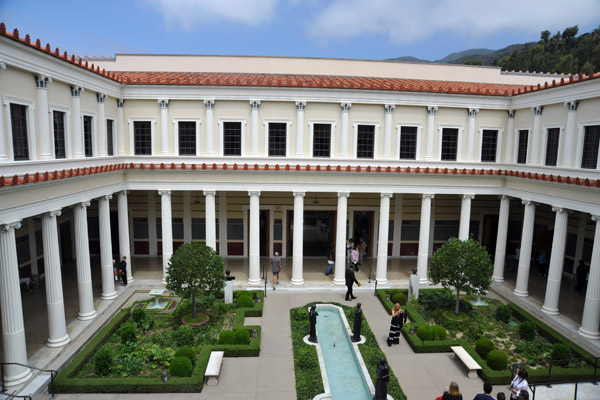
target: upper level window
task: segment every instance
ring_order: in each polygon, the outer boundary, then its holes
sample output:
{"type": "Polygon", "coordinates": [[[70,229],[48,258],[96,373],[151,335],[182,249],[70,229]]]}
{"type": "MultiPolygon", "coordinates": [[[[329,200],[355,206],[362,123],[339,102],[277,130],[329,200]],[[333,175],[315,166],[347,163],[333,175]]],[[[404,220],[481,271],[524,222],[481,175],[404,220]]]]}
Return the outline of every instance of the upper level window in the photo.
{"type": "Polygon", "coordinates": [[[375,125],[357,125],[357,158],[374,158],[375,125]]]}
{"type": "Polygon", "coordinates": [[[401,159],[416,160],[417,133],[417,126],[402,126],[400,129],[400,141],[399,158],[401,159]]]}
{"type": "Polygon", "coordinates": [[[588,168],[593,169],[597,168],[598,164],[598,159],[600,143],[600,125],[596,125],[594,126],[585,126],[582,157],[581,168],[588,168]]]}
{"type": "Polygon", "coordinates": [[[151,121],[134,121],[134,155],[152,155],[152,138],[151,121]]]}
{"type": "Polygon", "coordinates": [[[242,122],[223,122],[223,154],[227,156],[242,156],[242,122]]]}
{"type": "Polygon", "coordinates": [[[62,159],[66,157],[65,144],[65,113],[60,111],[55,110],[53,113],[53,120],[54,142],[54,150],[56,159],[62,159]]]}
{"type": "Polygon", "coordinates": [[[313,126],[313,157],[331,157],[331,132],[332,128],[331,124],[315,123],[313,126]]]}
{"type": "Polygon", "coordinates": [[[559,142],[560,128],[551,128],[547,130],[547,136],[546,155],[545,166],[557,166],[558,150],[559,142]]]}
{"type": "Polygon", "coordinates": [[[29,147],[28,143],[27,120],[26,113],[27,115],[27,106],[18,104],[10,103],[11,123],[13,143],[13,152],[15,161],[22,160],[29,160],[29,147]]]}
{"type": "Polygon", "coordinates": [[[107,139],[107,155],[109,156],[113,156],[114,154],[114,138],[113,134],[114,120],[110,119],[106,120],[107,125],[106,129],[107,139]]]}
{"type": "Polygon", "coordinates": [[[485,129],[482,131],[481,150],[481,162],[496,162],[496,158],[498,137],[498,130],[489,130],[485,129]]]}
{"type": "Polygon", "coordinates": [[[286,142],[287,138],[287,123],[272,122],[268,122],[268,156],[280,156],[285,157],[287,144],[286,142]]]}
{"type": "Polygon", "coordinates": [[[196,127],[197,123],[194,121],[179,121],[178,124],[179,146],[179,155],[196,155],[196,127]]]}
{"type": "Polygon", "coordinates": [[[458,137],[458,128],[443,128],[442,131],[441,159],[443,161],[457,161],[458,137]]]}
{"type": "Polygon", "coordinates": [[[92,127],[93,117],[85,115],[83,117],[83,122],[84,144],[84,152],[86,157],[93,157],[93,140],[92,127]]]}
{"type": "Polygon", "coordinates": [[[527,159],[528,134],[530,132],[527,130],[518,130],[518,138],[517,161],[518,164],[525,164],[527,159]]]}

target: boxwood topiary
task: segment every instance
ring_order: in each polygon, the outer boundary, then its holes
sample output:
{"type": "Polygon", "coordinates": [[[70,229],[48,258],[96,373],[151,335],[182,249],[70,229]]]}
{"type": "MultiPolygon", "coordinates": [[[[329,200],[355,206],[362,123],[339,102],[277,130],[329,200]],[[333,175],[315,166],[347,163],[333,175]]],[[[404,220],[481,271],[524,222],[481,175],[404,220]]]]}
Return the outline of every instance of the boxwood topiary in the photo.
{"type": "Polygon", "coordinates": [[[390,297],[392,303],[396,304],[397,303],[401,305],[405,305],[407,301],[407,298],[405,294],[400,292],[398,293],[396,293],[390,297]]]}
{"type": "Polygon", "coordinates": [[[169,367],[169,375],[176,377],[190,377],[193,369],[191,361],[186,357],[175,357],[169,367]]]}
{"type": "Polygon", "coordinates": [[[132,320],[136,322],[138,324],[142,324],[146,318],[146,313],[143,309],[138,307],[139,308],[134,308],[131,313],[132,320]]]}
{"type": "Polygon", "coordinates": [[[193,327],[188,325],[180,325],[173,331],[172,335],[172,339],[178,347],[188,346],[192,346],[195,341],[195,336],[193,327]]]}
{"type": "Polygon", "coordinates": [[[254,306],[254,302],[250,294],[245,294],[238,296],[238,297],[236,301],[238,307],[243,308],[253,308],[254,306]]]}
{"type": "Polygon", "coordinates": [[[423,341],[431,341],[433,338],[433,333],[430,327],[428,326],[419,326],[417,329],[417,336],[423,341]]]}
{"type": "Polygon", "coordinates": [[[446,340],[447,338],[447,333],[446,328],[440,325],[434,325],[430,327],[430,328],[432,332],[432,336],[434,341],[442,340],[446,340]]]}
{"type": "Polygon", "coordinates": [[[137,327],[135,322],[128,322],[121,325],[119,329],[119,334],[121,338],[121,342],[124,344],[135,342],[137,337],[137,327]]]}
{"type": "Polygon", "coordinates": [[[534,340],[534,339],[536,335],[536,328],[534,323],[529,321],[523,321],[519,326],[519,334],[521,339],[523,340],[530,341],[534,340]]]}
{"type": "Polygon", "coordinates": [[[487,355],[487,363],[489,367],[493,370],[498,371],[502,371],[507,369],[508,363],[508,359],[507,355],[503,351],[497,350],[491,350],[487,355]]]}
{"type": "Polygon", "coordinates": [[[400,289],[391,289],[387,291],[387,293],[390,297],[390,298],[399,293],[402,293],[402,290],[400,289]]]}
{"type": "Polygon", "coordinates": [[[229,330],[223,330],[219,335],[218,343],[221,344],[234,344],[235,338],[234,332],[229,330]]]}
{"type": "Polygon", "coordinates": [[[113,360],[113,352],[110,346],[104,345],[97,351],[93,358],[94,366],[94,371],[96,375],[100,376],[104,376],[109,374],[110,370],[113,360]]]}
{"type": "Polygon", "coordinates": [[[565,344],[561,343],[555,343],[552,348],[551,355],[551,360],[563,360],[565,361],[555,363],[555,365],[567,366],[572,356],[572,352],[569,346],[565,344]]]}
{"type": "Polygon", "coordinates": [[[502,304],[497,307],[496,312],[496,319],[503,322],[507,323],[510,321],[511,313],[512,313],[511,308],[507,305],[502,304]]]}
{"type": "Polygon", "coordinates": [[[186,346],[179,348],[175,353],[174,358],[182,357],[186,357],[187,358],[191,361],[193,367],[195,364],[196,358],[196,354],[195,350],[191,347],[187,346],[186,346]]]}
{"type": "Polygon", "coordinates": [[[487,355],[493,350],[494,350],[494,345],[492,341],[486,338],[481,338],[475,342],[475,349],[478,354],[484,359],[486,359],[487,355]]]}
{"type": "Polygon", "coordinates": [[[236,329],[234,332],[234,344],[245,345],[249,344],[250,342],[250,336],[248,330],[244,329],[236,329]]]}

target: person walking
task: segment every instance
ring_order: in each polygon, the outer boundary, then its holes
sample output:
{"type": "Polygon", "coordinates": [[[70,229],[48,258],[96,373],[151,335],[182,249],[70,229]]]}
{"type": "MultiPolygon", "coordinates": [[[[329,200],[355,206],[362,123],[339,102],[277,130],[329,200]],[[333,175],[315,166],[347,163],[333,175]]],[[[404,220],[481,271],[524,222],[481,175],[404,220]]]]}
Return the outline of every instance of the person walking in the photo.
{"type": "Polygon", "coordinates": [[[350,265],[354,268],[356,272],[359,272],[360,271],[358,267],[359,253],[357,246],[355,245],[352,250],[351,253],[350,261],[350,265]]]}
{"type": "Polygon", "coordinates": [[[276,283],[278,286],[279,282],[279,274],[281,270],[281,260],[278,252],[275,252],[274,255],[271,260],[273,277],[273,290],[277,289],[276,288],[276,283]]]}
{"type": "Polygon", "coordinates": [[[127,281],[127,267],[126,256],[123,256],[121,261],[119,265],[119,271],[121,275],[122,280],[125,287],[127,287],[128,282],[127,281]]]}
{"type": "Polygon", "coordinates": [[[480,393],[475,396],[473,400],[496,400],[491,395],[492,389],[493,389],[491,384],[487,382],[484,382],[483,387],[483,393],[480,393]]]}
{"type": "Polygon", "coordinates": [[[388,346],[397,345],[399,344],[400,331],[403,326],[404,322],[404,315],[403,311],[397,302],[392,309],[392,316],[389,335],[387,341],[388,346]]]}
{"type": "Polygon", "coordinates": [[[361,285],[360,284],[357,280],[351,266],[349,264],[348,266],[345,273],[345,282],[347,287],[347,291],[345,296],[345,300],[348,301],[353,300],[351,299],[356,299],[352,292],[353,284],[355,283],[359,286],[361,285]]]}

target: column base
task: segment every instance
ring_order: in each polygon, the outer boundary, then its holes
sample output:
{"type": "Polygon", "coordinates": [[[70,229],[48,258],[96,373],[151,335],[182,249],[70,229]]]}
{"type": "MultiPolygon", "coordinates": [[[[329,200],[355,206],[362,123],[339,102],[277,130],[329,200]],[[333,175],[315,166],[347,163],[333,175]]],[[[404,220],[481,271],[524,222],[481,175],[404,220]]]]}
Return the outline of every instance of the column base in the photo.
{"type": "Polygon", "coordinates": [[[544,306],[541,308],[542,312],[543,312],[549,315],[553,315],[555,316],[560,314],[559,309],[557,308],[551,308],[544,306]]]}
{"type": "Polygon", "coordinates": [[[527,297],[529,296],[528,291],[522,291],[515,289],[513,292],[514,295],[521,297],[527,297]]]}
{"type": "Polygon", "coordinates": [[[93,312],[83,313],[79,313],[78,315],[78,319],[82,321],[92,320],[92,319],[96,318],[97,314],[95,310],[91,311],[93,312]]]}
{"type": "Polygon", "coordinates": [[[381,279],[381,280],[376,278],[376,281],[378,286],[381,285],[386,285],[388,284],[388,280],[386,279],[381,279]]]}
{"type": "Polygon", "coordinates": [[[263,279],[248,279],[247,283],[249,284],[247,285],[256,286],[261,285],[263,281],[261,280],[263,279]]]}
{"type": "Polygon", "coordinates": [[[47,346],[53,348],[57,347],[61,347],[65,345],[70,342],[70,338],[68,334],[63,337],[58,339],[51,339],[49,338],[47,342],[47,346]]]}
{"type": "Polygon", "coordinates": [[[334,278],[332,282],[333,284],[338,285],[345,285],[345,279],[338,279],[334,278]]]}
{"type": "Polygon", "coordinates": [[[421,285],[425,285],[429,283],[428,279],[424,278],[426,279],[421,278],[419,281],[419,282],[421,285]]]}
{"type": "Polygon", "coordinates": [[[598,331],[594,331],[596,332],[589,331],[581,327],[580,327],[578,331],[579,334],[584,337],[590,339],[595,340],[599,340],[600,338],[600,332],[598,331]]]}
{"type": "MultiPolygon", "coordinates": [[[[5,376],[4,379],[4,384],[6,387],[10,387],[19,385],[25,382],[31,378],[32,374],[31,370],[27,367],[24,372],[18,375],[12,376],[5,376]]],[[[8,366],[4,368],[8,368],[10,366],[8,366]]]]}
{"type": "Polygon", "coordinates": [[[492,276],[492,278],[494,281],[495,282],[501,283],[505,281],[504,278],[505,277],[496,277],[492,276]]]}
{"type": "Polygon", "coordinates": [[[129,278],[129,277],[127,278],[128,284],[129,284],[133,282],[134,282],[134,278],[133,277],[129,278]]]}
{"type": "Polygon", "coordinates": [[[300,279],[296,280],[292,278],[290,282],[293,285],[301,285],[305,283],[304,279],[300,279]]]}
{"type": "Polygon", "coordinates": [[[116,298],[117,296],[117,294],[115,290],[114,292],[110,293],[104,293],[101,295],[101,299],[104,300],[111,300],[116,298]]]}

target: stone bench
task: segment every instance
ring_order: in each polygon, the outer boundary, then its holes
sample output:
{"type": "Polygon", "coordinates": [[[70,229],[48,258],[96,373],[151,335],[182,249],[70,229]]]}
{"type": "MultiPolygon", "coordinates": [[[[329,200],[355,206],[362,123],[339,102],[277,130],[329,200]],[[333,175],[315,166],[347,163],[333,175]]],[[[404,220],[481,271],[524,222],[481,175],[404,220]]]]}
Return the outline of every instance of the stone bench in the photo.
{"type": "Polygon", "coordinates": [[[224,354],[224,351],[215,351],[211,352],[207,367],[205,373],[206,384],[212,386],[217,385],[224,354]]]}
{"type": "Polygon", "coordinates": [[[462,362],[466,365],[469,370],[468,377],[472,379],[478,377],[477,370],[481,370],[481,366],[474,360],[462,346],[451,346],[451,349],[454,353],[454,357],[458,356],[462,362]]]}

